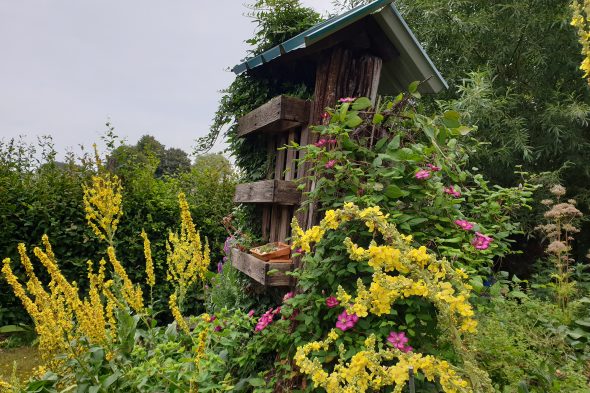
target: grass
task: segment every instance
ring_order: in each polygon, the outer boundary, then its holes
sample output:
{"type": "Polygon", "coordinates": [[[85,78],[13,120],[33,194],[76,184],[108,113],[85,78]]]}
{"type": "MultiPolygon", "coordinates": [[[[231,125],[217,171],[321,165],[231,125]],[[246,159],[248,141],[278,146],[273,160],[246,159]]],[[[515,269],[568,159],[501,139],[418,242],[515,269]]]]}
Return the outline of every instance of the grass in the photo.
{"type": "Polygon", "coordinates": [[[16,375],[19,380],[23,382],[29,379],[35,367],[40,366],[41,361],[36,347],[24,346],[22,347],[8,349],[0,348],[0,378],[6,381],[10,381],[12,377],[14,365],[16,361],[16,375]]]}

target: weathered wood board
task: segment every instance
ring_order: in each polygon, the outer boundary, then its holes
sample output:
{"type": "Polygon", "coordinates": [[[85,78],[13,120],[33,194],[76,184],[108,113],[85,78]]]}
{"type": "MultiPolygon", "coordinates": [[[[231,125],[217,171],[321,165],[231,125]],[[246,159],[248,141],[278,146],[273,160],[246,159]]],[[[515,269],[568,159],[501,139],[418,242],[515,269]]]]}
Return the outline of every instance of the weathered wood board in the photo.
{"type": "Polygon", "coordinates": [[[238,120],[238,136],[242,137],[253,132],[274,132],[276,133],[285,131],[301,125],[308,122],[309,116],[310,104],[308,101],[286,96],[277,96],[265,104],[252,111],[239,119],[238,120]]]}
{"type": "Polygon", "coordinates": [[[259,283],[266,286],[290,286],[292,278],[284,273],[293,270],[293,263],[271,263],[263,261],[249,254],[234,248],[231,251],[231,260],[233,266],[259,283]],[[274,270],[278,270],[279,272],[269,275],[268,272],[274,270]]]}
{"type": "Polygon", "coordinates": [[[281,180],[265,180],[256,182],[241,184],[236,186],[236,190],[234,198],[234,202],[239,203],[265,203],[285,205],[298,205],[301,199],[301,191],[297,190],[297,186],[294,182],[281,180]]]}

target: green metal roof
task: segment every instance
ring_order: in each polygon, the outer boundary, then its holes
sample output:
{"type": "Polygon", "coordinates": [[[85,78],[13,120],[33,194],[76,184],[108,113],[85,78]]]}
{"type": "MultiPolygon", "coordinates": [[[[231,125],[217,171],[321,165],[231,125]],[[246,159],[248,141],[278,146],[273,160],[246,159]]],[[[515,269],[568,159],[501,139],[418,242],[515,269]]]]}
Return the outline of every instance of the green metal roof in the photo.
{"type": "Polygon", "coordinates": [[[383,32],[396,48],[400,54],[399,58],[384,63],[381,83],[379,88],[380,92],[386,94],[395,93],[405,89],[409,83],[415,80],[427,80],[422,87],[423,92],[436,92],[448,87],[446,82],[423,49],[394,5],[392,4],[393,0],[377,0],[366,5],[355,8],[341,15],[336,16],[316,25],[294,37],[257,56],[253,57],[234,67],[232,71],[237,74],[260,67],[288,53],[308,48],[338,31],[366,17],[373,17],[383,32]]]}

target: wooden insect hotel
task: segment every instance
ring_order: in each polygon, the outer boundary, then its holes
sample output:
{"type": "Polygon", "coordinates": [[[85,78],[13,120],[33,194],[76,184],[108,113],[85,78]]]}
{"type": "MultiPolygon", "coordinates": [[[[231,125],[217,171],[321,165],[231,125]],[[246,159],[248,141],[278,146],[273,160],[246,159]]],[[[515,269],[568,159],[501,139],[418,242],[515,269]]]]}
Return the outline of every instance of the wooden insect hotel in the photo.
{"type": "MultiPolygon", "coordinates": [[[[266,180],[237,185],[234,202],[245,204],[259,204],[262,208],[262,237],[266,242],[286,242],[290,235],[290,221],[295,214],[303,228],[307,228],[316,223],[317,218],[311,208],[306,211],[297,210],[304,196],[293,181],[306,175],[306,167],[296,165],[297,154],[303,154],[290,149],[277,150],[293,141],[301,145],[315,143],[317,136],[310,131],[309,125],[319,124],[326,107],[333,107],[341,97],[368,97],[374,101],[378,94],[391,95],[404,91],[412,81],[422,81],[420,88],[421,93],[435,93],[448,86],[418,42],[391,0],[378,0],[325,21],[265,52],[233,68],[234,73],[249,72],[287,81],[307,81],[314,86],[313,101],[307,101],[279,95],[238,120],[238,136],[243,137],[257,133],[263,134],[268,154],[274,156],[275,167],[268,171],[266,180]]],[[[234,248],[231,257],[233,266],[264,286],[283,286],[294,285],[290,277],[284,273],[293,270],[295,264],[289,259],[266,261],[234,248]]]]}

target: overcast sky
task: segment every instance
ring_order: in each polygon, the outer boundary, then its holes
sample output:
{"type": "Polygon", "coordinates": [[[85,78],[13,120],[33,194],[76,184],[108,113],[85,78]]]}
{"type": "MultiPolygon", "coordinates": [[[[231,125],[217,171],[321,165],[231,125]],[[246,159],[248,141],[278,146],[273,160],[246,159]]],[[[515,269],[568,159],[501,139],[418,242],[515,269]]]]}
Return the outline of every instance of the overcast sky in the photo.
{"type": "MultiPolygon", "coordinates": [[[[169,147],[178,147],[190,153],[195,138],[206,135],[220,96],[219,91],[230,84],[235,75],[227,70],[246,55],[247,45],[243,42],[254,32],[254,24],[245,15],[244,0],[173,0],[0,0],[0,140],[25,134],[30,141],[38,135],[51,134],[59,153],[98,141],[105,128],[104,123],[110,118],[118,134],[134,144],[142,134],[149,133],[169,147]]],[[[323,12],[330,9],[331,0],[304,0],[303,3],[323,12]]]]}

